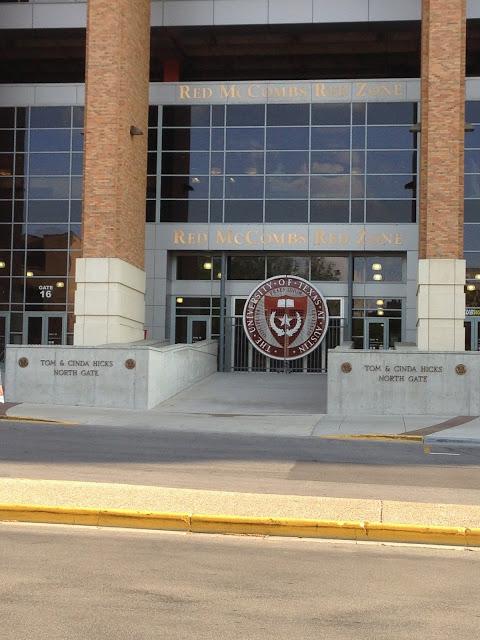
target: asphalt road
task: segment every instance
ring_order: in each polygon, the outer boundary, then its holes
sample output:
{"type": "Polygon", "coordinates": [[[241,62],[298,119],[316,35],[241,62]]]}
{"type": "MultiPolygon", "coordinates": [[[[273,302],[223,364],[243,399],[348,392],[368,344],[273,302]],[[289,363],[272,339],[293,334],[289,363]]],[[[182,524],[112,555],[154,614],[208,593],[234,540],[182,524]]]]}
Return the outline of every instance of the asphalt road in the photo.
{"type": "Polygon", "coordinates": [[[371,498],[433,502],[480,504],[480,448],[436,449],[427,454],[420,443],[401,443],[338,441],[306,437],[281,437],[172,431],[134,427],[81,426],[51,425],[0,421],[0,476],[68,480],[95,481],[220,490],[358,498],[371,498]]]}
{"type": "Polygon", "coordinates": [[[0,525],[0,614],[2,622],[2,640],[207,640],[218,639],[279,640],[354,640],[452,639],[477,637],[480,620],[480,551],[455,550],[281,539],[246,538],[31,525],[0,525]]]}

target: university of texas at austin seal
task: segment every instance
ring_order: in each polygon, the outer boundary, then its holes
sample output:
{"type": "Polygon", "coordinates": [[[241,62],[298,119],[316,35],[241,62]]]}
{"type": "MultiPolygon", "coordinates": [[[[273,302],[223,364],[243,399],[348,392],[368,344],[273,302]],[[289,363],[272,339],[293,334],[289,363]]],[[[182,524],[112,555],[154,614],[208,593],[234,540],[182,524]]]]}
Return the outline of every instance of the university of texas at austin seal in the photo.
{"type": "Polygon", "coordinates": [[[327,305],[324,298],[308,281],[296,276],[284,275],[269,278],[257,286],[250,295],[244,308],[243,323],[247,337],[257,350],[269,357],[280,360],[293,360],[309,354],[321,343],[327,331],[329,319],[327,305]]]}

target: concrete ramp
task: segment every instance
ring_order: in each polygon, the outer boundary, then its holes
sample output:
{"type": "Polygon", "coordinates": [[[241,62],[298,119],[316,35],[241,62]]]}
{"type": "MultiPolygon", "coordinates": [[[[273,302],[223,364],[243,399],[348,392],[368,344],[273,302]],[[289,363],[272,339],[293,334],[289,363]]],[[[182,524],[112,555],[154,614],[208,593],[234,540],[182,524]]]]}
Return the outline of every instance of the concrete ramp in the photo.
{"type": "Polygon", "coordinates": [[[196,413],[218,415],[279,415],[320,414],[326,413],[326,400],[327,378],[326,374],[224,373],[216,373],[155,407],[152,411],[164,413],[196,413]]]}

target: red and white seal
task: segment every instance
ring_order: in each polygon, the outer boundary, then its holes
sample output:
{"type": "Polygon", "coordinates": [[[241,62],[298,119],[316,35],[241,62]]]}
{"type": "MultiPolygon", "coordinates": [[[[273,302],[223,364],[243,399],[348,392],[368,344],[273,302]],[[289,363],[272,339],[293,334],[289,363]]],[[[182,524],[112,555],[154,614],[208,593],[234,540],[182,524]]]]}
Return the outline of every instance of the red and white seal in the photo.
{"type": "Polygon", "coordinates": [[[269,357],[280,360],[293,360],[307,355],[320,345],[325,336],[329,321],[327,304],[323,296],[311,283],[297,276],[283,275],[266,279],[252,291],[244,307],[243,318],[244,329],[249,340],[257,350],[269,357]]]}

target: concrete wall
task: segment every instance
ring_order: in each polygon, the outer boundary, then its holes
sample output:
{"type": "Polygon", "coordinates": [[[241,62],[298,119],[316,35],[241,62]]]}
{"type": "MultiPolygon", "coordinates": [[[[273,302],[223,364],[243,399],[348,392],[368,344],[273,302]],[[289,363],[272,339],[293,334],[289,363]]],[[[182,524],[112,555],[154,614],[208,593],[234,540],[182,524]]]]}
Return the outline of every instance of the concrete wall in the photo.
{"type": "Polygon", "coordinates": [[[329,352],[328,389],[328,413],[334,415],[447,415],[480,415],[480,354],[476,352],[423,352],[413,348],[385,351],[371,351],[353,350],[343,346],[329,352]]]}
{"type": "Polygon", "coordinates": [[[29,346],[7,346],[6,367],[6,401],[45,404],[76,405],[123,408],[144,410],[149,409],[217,371],[217,341],[210,340],[190,345],[159,346],[142,343],[93,347],[29,346]]]}

